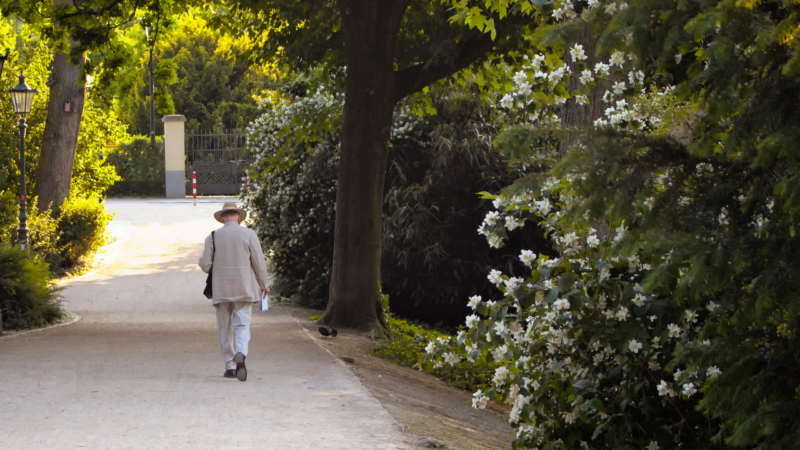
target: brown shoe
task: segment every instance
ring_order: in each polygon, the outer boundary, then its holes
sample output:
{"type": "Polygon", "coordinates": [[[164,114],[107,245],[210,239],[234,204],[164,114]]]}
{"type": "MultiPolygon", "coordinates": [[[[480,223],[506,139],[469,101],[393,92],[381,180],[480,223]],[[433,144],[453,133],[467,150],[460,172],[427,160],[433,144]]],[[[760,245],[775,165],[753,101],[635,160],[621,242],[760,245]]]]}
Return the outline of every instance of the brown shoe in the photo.
{"type": "Polygon", "coordinates": [[[229,369],[225,371],[223,376],[226,378],[236,378],[236,370],[234,369],[229,369]]]}
{"type": "Polygon", "coordinates": [[[241,353],[236,353],[233,360],[237,366],[235,372],[236,378],[240,381],[244,382],[247,378],[247,370],[245,366],[245,361],[246,357],[241,353]]]}

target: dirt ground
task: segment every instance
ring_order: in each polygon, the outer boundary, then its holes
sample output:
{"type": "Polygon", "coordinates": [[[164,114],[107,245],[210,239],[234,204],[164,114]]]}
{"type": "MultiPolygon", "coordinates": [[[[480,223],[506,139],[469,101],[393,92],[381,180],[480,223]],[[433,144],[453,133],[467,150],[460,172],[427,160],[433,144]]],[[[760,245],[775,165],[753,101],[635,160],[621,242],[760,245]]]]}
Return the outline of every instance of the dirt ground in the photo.
{"type": "Polygon", "coordinates": [[[348,330],[340,332],[336,338],[325,338],[319,334],[316,324],[307,319],[321,312],[304,308],[290,307],[291,313],[315,340],[324,348],[337,357],[354,360],[348,366],[361,382],[404,429],[420,438],[415,444],[428,448],[468,450],[506,450],[511,448],[512,436],[505,409],[501,405],[492,404],[485,410],[474,410],[471,405],[472,393],[450,386],[427,373],[398,365],[372,355],[370,351],[379,344],[367,335],[348,330]]]}

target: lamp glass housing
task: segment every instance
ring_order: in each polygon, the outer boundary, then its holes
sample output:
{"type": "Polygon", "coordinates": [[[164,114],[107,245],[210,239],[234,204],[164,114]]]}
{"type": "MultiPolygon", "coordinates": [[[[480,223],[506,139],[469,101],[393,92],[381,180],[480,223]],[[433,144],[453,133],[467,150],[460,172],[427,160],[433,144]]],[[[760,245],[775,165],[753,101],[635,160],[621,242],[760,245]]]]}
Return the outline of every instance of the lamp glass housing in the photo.
{"type": "Polygon", "coordinates": [[[17,115],[26,115],[30,113],[34,96],[38,93],[36,90],[31,88],[25,81],[24,76],[20,75],[19,80],[19,84],[10,90],[9,91],[14,111],[17,115]]]}

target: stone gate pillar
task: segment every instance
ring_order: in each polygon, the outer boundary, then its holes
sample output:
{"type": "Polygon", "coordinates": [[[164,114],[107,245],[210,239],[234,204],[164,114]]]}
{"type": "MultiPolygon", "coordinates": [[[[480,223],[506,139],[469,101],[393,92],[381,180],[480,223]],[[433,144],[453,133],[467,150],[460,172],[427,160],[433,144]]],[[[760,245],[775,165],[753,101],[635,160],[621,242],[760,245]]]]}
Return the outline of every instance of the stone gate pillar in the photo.
{"type": "Polygon", "coordinates": [[[165,166],[165,191],[167,198],[184,198],[186,189],[185,180],[185,146],[184,137],[185,116],[181,115],[167,115],[162,118],[164,125],[164,144],[165,166]]]}

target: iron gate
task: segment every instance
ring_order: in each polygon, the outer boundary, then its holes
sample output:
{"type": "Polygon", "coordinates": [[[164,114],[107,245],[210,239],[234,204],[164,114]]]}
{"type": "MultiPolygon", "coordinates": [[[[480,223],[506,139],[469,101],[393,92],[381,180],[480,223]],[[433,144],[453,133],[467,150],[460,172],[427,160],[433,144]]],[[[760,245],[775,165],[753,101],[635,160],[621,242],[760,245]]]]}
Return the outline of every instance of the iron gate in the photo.
{"type": "Polygon", "coordinates": [[[245,136],[238,130],[206,131],[198,130],[186,134],[187,178],[186,189],[187,194],[192,194],[192,172],[196,172],[197,178],[197,195],[236,195],[240,193],[245,171],[254,160],[251,151],[245,148],[245,136]]]}

